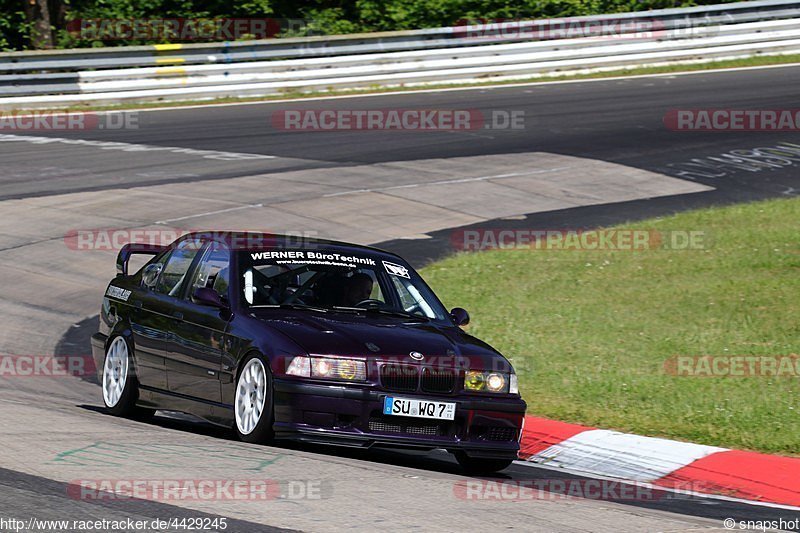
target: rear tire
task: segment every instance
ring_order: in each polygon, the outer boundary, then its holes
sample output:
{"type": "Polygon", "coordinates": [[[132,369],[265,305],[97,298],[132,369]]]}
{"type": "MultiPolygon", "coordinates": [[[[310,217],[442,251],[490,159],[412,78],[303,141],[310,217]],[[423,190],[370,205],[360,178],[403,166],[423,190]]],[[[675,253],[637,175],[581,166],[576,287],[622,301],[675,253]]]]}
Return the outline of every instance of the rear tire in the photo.
{"type": "Polygon", "coordinates": [[[466,473],[473,475],[492,474],[503,470],[513,463],[513,459],[493,459],[477,458],[471,457],[462,452],[457,452],[455,455],[458,462],[462,467],[466,473]]]}
{"type": "Polygon", "coordinates": [[[254,443],[262,443],[270,441],[274,436],[273,426],[274,416],[272,397],[272,376],[268,366],[258,354],[252,354],[245,359],[237,379],[234,402],[235,418],[234,429],[239,439],[245,442],[254,443]]]}

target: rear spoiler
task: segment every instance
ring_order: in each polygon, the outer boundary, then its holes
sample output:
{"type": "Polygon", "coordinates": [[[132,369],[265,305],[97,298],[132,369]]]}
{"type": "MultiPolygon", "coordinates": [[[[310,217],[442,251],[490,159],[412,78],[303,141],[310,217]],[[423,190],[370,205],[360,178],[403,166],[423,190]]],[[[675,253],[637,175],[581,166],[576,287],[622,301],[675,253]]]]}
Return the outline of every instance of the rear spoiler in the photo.
{"type": "Polygon", "coordinates": [[[116,264],[118,275],[127,276],[128,274],[128,262],[131,256],[135,254],[157,255],[169,247],[166,245],[161,245],[138,243],[130,243],[124,245],[121,249],[117,257],[116,264]]]}

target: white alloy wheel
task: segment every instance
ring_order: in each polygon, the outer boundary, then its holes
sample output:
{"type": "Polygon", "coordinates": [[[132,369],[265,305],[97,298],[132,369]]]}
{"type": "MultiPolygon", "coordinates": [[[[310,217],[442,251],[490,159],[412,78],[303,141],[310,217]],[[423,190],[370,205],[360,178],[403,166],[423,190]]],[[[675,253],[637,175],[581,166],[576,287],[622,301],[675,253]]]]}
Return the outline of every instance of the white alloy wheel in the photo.
{"type": "Polygon", "coordinates": [[[235,408],[235,416],[238,429],[242,435],[247,435],[253,432],[261,419],[265,403],[267,375],[263,363],[259,358],[255,357],[246,363],[239,376],[236,389],[235,408]]]}
{"type": "Polygon", "coordinates": [[[105,359],[103,370],[103,379],[102,388],[104,401],[107,407],[115,407],[119,402],[123,394],[128,379],[129,361],[128,347],[124,337],[117,337],[111,344],[108,349],[105,359]]]}

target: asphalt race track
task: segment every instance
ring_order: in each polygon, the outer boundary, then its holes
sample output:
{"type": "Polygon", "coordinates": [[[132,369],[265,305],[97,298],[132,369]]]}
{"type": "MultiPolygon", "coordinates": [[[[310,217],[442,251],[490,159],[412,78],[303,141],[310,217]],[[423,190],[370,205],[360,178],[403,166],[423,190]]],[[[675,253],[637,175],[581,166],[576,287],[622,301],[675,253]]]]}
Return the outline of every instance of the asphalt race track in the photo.
{"type": "MultiPolygon", "coordinates": [[[[791,109],[797,106],[800,66],[778,68],[556,84],[139,112],[137,129],[68,131],[0,131],[0,310],[4,317],[0,335],[0,355],[86,355],[105,283],[114,275],[115,250],[77,247],[63,236],[81,230],[249,229],[310,232],[316,235],[378,245],[398,251],[418,266],[452,251],[451,235],[455,228],[569,228],[598,226],[704,206],[796,195],[800,187],[800,158],[765,166],[754,159],[753,150],[793,147],[800,154],[798,132],[675,132],[664,126],[664,115],[675,109],[791,109]],[[484,116],[524,111],[524,128],[459,131],[285,131],[272,125],[276,110],[351,110],[412,108],[476,110],[484,116]]],[[[228,433],[182,416],[162,413],[149,423],[117,419],[103,413],[99,388],[91,378],[0,376],[0,519],[228,518],[228,531],[384,529],[389,530],[519,529],[526,531],[657,531],[723,530],[722,519],[755,520],[800,518],[797,512],[718,499],[664,495],[652,501],[540,498],[522,501],[477,501],[462,497],[459,487],[469,481],[446,454],[352,450],[293,445],[257,446],[236,442],[228,433]],[[268,501],[174,499],[170,501],[82,499],[68,488],[74,480],[163,479],[266,479],[306,489],[306,497],[288,492],[268,501]]],[[[519,463],[494,479],[517,481],[577,479],[564,473],[519,463]]]]}

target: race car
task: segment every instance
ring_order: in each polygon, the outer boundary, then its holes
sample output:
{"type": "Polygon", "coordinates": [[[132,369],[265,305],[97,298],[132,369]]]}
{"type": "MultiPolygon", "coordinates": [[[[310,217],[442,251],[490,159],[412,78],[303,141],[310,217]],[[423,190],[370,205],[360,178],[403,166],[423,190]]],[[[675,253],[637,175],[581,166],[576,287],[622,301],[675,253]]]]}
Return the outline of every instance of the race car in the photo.
{"type": "Polygon", "coordinates": [[[399,256],[374,248],[333,241],[256,233],[189,233],[170,245],[126,244],[117,255],[117,276],[108,284],[101,306],[100,327],[90,340],[106,409],[117,416],[148,417],[158,410],[183,411],[234,430],[242,441],[257,442],[285,439],[368,448],[373,446],[450,451],[467,471],[484,474],[504,469],[516,458],[526,405],[518,390],[517,377],[511,364],[496,350],[461,329],[469,322],[469,313],[458,307],[448,312],[419,274],[399,256]],[[153,256],[136,273],[128,273],[129,259],[138,253],[153,256]]]}

